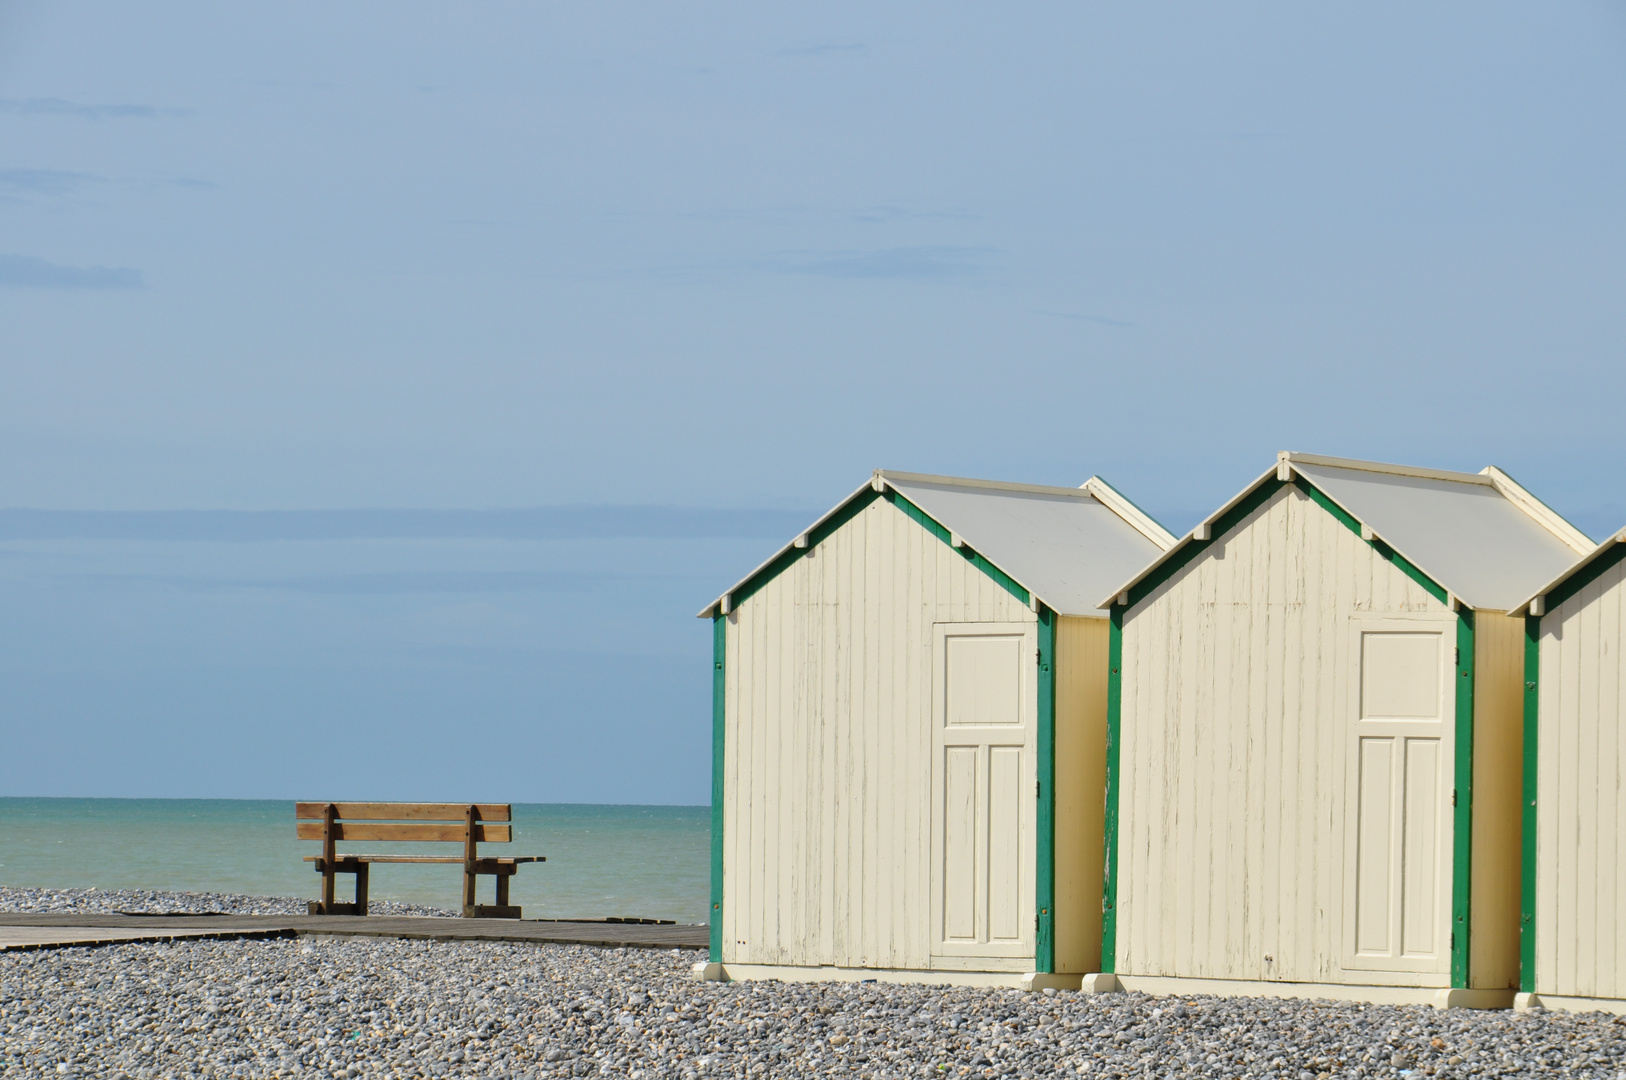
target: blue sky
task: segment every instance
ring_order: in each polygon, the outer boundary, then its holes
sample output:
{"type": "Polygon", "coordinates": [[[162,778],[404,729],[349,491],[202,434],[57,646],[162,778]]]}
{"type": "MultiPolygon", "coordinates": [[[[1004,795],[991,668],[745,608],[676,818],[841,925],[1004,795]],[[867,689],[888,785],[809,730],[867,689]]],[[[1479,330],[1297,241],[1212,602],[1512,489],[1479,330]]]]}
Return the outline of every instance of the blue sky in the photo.
{"type": "Polygon", "coordinates": [[[0,3],[0,650],[0,725],[8,729],[0,789],[13,794],[474,796],[693,803],[706,799],[706,630],[692,612],[877,466],[1073,485],[1099,472],[1179,531],[1289,449],[1476,470],[1496,462],[1596,536],[1626,523],[1620,412],[1626,316],[1626,10],[1615,4],[906,5],[178,4],[0,3]],[[318,739],[379,764],[361,773],[317,751],[318,739]]]}

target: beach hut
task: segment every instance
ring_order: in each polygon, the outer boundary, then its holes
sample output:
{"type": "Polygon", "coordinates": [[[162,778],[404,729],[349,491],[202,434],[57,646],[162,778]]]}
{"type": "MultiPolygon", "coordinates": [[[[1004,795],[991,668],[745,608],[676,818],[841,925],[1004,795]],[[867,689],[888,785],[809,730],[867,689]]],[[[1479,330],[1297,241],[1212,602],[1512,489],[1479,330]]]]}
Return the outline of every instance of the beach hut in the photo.
{"type": "Polygon", "coordinates": [[[877,471],[869,481],[699,613],[714,624],[711,954],[696,974],[709,979],[891,979],[949,983],[1074,985],[1098,967],[1105,761],[1107,626],[1097,595],[1167,548],[1175,538],[1097,477],[1076,490],[877,471]]]}
{"type": "Polygon", "coordinates": [[[1626,625],[1626,530],[1622,530],[1561,576],[1547,583],[1515,611],[1525,625],[1524,834],[1521,991],[1518,1005],[1626,1012],[1626,731],[1626,658],[1622,633],[1626,625]]]}
{"type": "Polygon", "coordinates": [[[1103,602],[1112,612],[1103,972],[1084,980],[1088,989],[1300,996],[1496,1007],[1512,1004],[1518,972],[1523,623],[1505,613],[1593,544],[1497,468],[1473,475],[1283,452],[1271,468],[1103,602]]]}

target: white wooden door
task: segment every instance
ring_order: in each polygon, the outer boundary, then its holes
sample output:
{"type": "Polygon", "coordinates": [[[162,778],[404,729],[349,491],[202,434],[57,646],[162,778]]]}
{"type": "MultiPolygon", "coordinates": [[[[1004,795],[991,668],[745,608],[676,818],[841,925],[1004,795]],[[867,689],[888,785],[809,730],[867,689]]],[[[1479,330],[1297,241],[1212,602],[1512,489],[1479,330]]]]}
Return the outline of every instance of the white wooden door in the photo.
{"type": "Polygon", "coordinates": [[[1025,957],[1033,952],[1036,798],[1036,633],[1031,623],[960,623],[934,626],[932,894],[933,955],[951,956],[1025,957]]]}
{"type": "Polygon", "coordinates": [[[1351,728],[1347,746],[1344,963],[1352,969],[1448,973],[1451,905],[1454,618],[1448,619],[1362,619],[1354,621],[1351,728]]]}

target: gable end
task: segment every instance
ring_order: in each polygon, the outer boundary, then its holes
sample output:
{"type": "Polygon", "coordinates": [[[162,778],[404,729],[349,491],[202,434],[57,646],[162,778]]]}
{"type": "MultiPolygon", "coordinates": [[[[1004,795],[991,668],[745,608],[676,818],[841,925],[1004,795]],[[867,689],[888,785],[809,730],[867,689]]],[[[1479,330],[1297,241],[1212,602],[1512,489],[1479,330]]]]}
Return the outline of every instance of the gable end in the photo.
{"type": "Polygon", "coordinates": [[[889,502],[970,563],[1022,603],[1032,606],[1032,596],[1028,590],[968,545],[954,548],[952,532],[890,487],[883,494],[866,487],[807,533],[806,547],[788,547],[726,596],[730,607],[738,607],[857,516],[878,499],[889,502]]]}
{"type": "MultiPolygon", "coordinates": [[[[1203,540],[1191,539],[1154,571],[1129,589],[1128,607],[1132,608],[1200,556],[1212,545],[1219,542],[1285,486],[1295,486],[1371,548],[1381,558],[1400,570],[1441,603],[1449,603],[1449,592],[1380,538],[1362,539],[1360,523],[1316,486],[1299,474],[1290,481],[1284,481],[1274,476],[1267,477],[1211,524],[1208,538],[1203,540]]],[[[1118,611],[1124,606],[1114,603],[1113,610],[1118,611]]]]}

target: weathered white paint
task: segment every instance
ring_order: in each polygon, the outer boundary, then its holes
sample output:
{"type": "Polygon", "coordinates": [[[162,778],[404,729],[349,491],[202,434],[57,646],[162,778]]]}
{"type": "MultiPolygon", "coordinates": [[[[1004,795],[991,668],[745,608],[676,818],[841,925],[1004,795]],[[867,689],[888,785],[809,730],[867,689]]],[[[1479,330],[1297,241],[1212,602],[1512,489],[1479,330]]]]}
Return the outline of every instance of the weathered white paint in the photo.
{"type": "MultiPolygon", "coordinates": [[[[1032,970],[1031,929],[1025,956],[934,956],[932,898],[935,624],[997,624],[1026,636],[1036,620],[1027,607],[888,502],[876,501],[736,608],[727,625],[725,706],[723,963],[748,972],[752,966],[1007,972],[1032,970]]],[[[1034,716],[1032,673],[1025,673],[1024,715],[1034,716]]]]}
{"type": "Polygon", "coordinates": [[[1621,738],[1623,690],[1626,686],[1626,653],[1622,647],[1622,631],[1626,618],[1626,562],[1607,570],[1540,620],[1536,933],[1536,991],[1543,999],[1626,999],[1626,792],[1626,741],[1621,738]]]}
{"type": "MultiPolygon", "coordinates": [[[[1267,980],[1320,985],[1445,986],[1449,970],[1352,970],[1346,966],[1346,869],[1351,815],[1350,770],[1360,726],[1356,622],[1377,617],[1408,622],[1416,632],[1451,631],[1453,615],[1441,604],[1295,487],[1286,487],[1127,614],[1123,637],[1116,971],[1127,977],[1180,977],[1241,982],[1267,980]]],[[[1449,786],[1433,794],[1437,814],[1449,820],[1449,786]]],[[[1449,874],[1450,844],[1436,854],[1449,874]]]]}

